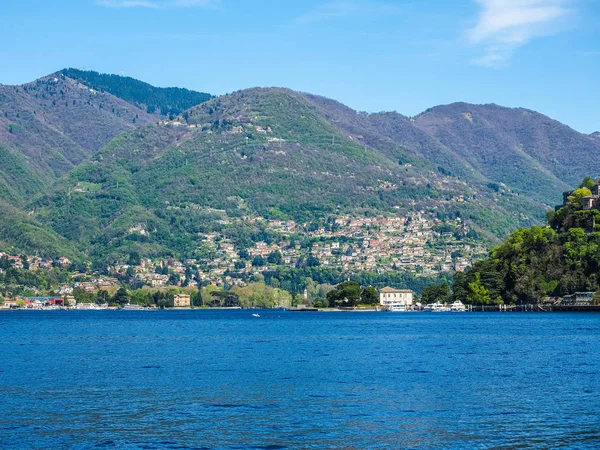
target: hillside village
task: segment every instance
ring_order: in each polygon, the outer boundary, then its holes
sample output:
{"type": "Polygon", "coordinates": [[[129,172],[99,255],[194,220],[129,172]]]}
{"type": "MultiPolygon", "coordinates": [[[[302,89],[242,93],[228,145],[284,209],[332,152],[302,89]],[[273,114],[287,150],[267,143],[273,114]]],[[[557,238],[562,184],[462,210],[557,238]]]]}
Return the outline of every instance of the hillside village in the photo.
{"type": "MultiPolygon", "coordinates": [[[[202,233],[202,243],[195,258],[179,260],[173,258],[152,260],[143,258],[107,265],[103,271],[93,270],[91,263],[75,264],[64,256],[55,260],[45,259],[36,256],[16,255],[0,252],[0,274],[9,267],[33,272],[58,268],[71,272],[71,280],[53,287],[53,292],[61,296],[70,295],[77,289],[89,293],[118,288],[122,284],[157,288],[213,285],[227,289],[233,286],[243,287],[261,277],[262,273],[282,267],[318,267],[338,269],[349,275],[364,272],[382,273],[391,271],[409,273],[417,277],[429,277],[444,273],[466,270],[476,260],[486,255],[486,248],[468,237],[471,230],[458,219],[444,222],[420,212],[408,217],[359,218],[342,216],[330,220],[321,227],[299,224],[294,221],[268,220],[261,217],[231,219],[263,227],[270,239],[254,242],[250,248],[240,249],[222,233],[202,233]]],[[[130,233],[144,235],[148,232],[142,223],[129,229],[130,233]]],[[[36,287],[28,286],[27,290],[34,294],[41,293],[36,287]]]]}

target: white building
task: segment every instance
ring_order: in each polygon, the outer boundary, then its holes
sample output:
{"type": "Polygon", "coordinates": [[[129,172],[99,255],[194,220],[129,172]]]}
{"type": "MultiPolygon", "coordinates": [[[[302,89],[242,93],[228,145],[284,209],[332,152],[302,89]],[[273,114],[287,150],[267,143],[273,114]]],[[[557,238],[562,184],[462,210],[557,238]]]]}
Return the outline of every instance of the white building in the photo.
{"type": "Polygon", "coordinates": [[[413,304],[413,290],[402,290],[386,287],[380,290],[379,295],[380,305],[385,308],[394,311],[406,310],[408,308],[413,304]]]}

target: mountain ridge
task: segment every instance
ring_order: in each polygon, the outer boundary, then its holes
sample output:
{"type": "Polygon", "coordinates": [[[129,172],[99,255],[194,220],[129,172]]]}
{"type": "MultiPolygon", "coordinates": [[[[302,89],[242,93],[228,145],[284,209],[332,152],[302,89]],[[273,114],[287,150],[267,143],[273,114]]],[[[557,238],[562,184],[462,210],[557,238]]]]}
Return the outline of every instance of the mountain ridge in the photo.
{"type": "MultiPolygon", "coordinates": [[[[0,171],[0,195],[17,197],[16,206],[34,213],[27,219],[74,245],[77,249],[102,258],[126,254],[134,248],[141,254],[185,254],[200,244],[196,230],[223,229],[213,223],[253,213],[271,218],[318,220],[337,214],[408,214],[422,210],[435,217],[461,217],[490,242],[520,226],[541,222],[545,206],[559,202],[555,197],[572,177],[600,170],[593,157],[599,151],[595,140],[531,110],[458,103],[431,108],[412,118],[394,112],[360,113],[332,99],[282,88],[252,88],[209,99],[180,113],[166,116],[151,113],[112,94],[91,88],[59,72],[26,85],[27,96],[8,110],[0,95],[0,129],[0,144],[42,180],[38,191],[24,192],[15,189],[14,178],[0,171]],[[53,174],[46,173],[53,147],[40,145],[37,154],[18,145],[31,122],[10,130],[18,115],[43,116],[38,121],[67,143],[56,146],[67,162],[53,174]],[[94,142],[75,128],[69,106],[77,106],[101,134],[94,142]],[[571,174],[556,167],[569,162],[562,154],[563,147],[582,161],[571,174]],[[140,240],[129,233],[145,220],[157,230],[140,240]],[[509,125],[524,123],[534,124],[533,132],[514,133],[509,125]],[[212,213],[197,213],[203,208],[223,210],[228,218],[218,218],[212,213]],[[65,104],[51,104],[59,97],[65,104]]],[[[19,87],[4,87],[14,99],[19,87]]],[[[226,233],[246,233],[241,227],[226,233]]]]}

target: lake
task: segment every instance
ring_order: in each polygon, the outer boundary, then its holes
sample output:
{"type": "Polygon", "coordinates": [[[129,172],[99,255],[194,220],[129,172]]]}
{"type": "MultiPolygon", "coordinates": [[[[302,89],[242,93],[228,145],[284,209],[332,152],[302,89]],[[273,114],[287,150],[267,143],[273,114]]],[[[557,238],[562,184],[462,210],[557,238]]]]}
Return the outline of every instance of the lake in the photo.
{"type": "Polygon", "coordinates": [[[259,311],[260,318],[251,317],[255,310],[197,311],[47,311],[0,311],[0,448],[115,448],[140,449],[233,448],[281,449],[286,448],[600,448],[600,313],[330,313],[259,311]]]}

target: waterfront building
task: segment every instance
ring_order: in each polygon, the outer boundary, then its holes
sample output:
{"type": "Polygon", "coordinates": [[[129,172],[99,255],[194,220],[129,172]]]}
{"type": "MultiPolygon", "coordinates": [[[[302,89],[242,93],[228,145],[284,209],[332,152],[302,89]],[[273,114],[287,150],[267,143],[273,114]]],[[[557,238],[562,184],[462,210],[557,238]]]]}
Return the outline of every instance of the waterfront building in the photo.
{"type": "Polygon", "coordinates": [[[569,295],[565,295],[562,299],[561,304],[565,305],[576,306],[594,306],[594,292],[576,292],[575,294],[569,295]]]}
{"type": "Polygon", "coordinates": [[[395,289],[390,287],[386,287],[380,290],[379,295],[380,305],[393,310],[399,307],[399,306],[408,307],[412,306],[413,302],[413,291],[411,290],[395,289]]]}
{"type": "Polygon", "coordinates": [[[190,299],[190,295],[180,294],[174,296],[174,307],[190,307],[191,304],[190,299]]]}

